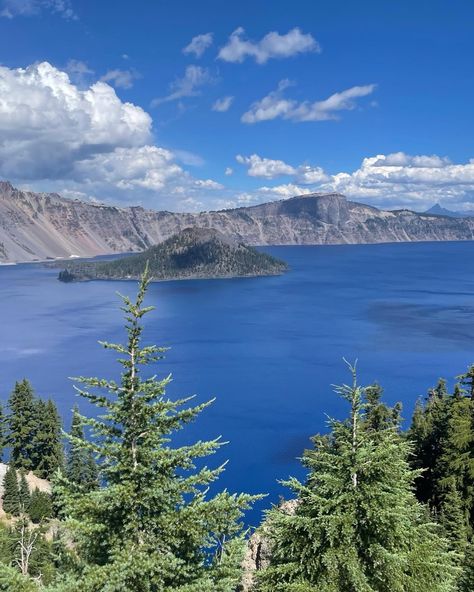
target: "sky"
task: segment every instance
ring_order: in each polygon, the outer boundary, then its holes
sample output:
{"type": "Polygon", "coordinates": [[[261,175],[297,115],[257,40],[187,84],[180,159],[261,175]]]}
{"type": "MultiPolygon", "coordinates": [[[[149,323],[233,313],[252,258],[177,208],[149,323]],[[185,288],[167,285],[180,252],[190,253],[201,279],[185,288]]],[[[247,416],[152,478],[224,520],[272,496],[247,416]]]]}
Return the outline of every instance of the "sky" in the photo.
{"type": "Polygon", "coordinates": [[[474,3],[470,0],[400,0],[391,3],[378,0],[244,0],[224,2],[215,0],[0,0],[0,177],[24,189],[58,192],[66,197],[176,211],[195,211],[244,206],[315,192],[339,192],[354,200],[385,208],[408,208],[421,211],[438,202],[452,210],[474,210],[474,3]]]}

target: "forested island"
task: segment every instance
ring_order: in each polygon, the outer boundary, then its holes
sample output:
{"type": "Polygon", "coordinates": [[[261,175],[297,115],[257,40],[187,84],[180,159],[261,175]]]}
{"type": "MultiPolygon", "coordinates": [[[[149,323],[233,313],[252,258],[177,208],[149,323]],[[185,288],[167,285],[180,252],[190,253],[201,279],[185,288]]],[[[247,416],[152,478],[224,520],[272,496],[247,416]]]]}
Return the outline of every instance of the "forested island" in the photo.
{"type": "Polygon", "coordinates": [[[380,385],[360,386],[354,366],[349,366],[350,380],[335,390],[347,403],[347,419],[329,421],[327,433],[314,435],[311,448],[303,452],[306,480],[289,479],[287,501],[268,509],[261,525],[250,538],[242,524],[243,513],[262,497],[220,490],[216,484],[224,466],[215,466],[207,459],[224,444],[218,439],[175,446],[172,436],[204,412],[213,401],[199,403],[187,398],[172,400],[165,393],[171,377],[157,378],[155,368],[165,349],[143,342],[143,317],[153,309],[144,302],[150,277],[143,276],[136,300],[124,297],[125,343],[103,343],[104,347],[117,353],[121,370],[119,380],[97,377],[76,379],[79,395],[97,408],[97,414],[85,415],[75,407],[66,443],[62,440],[61,423],[54,403],[37,398],[27,380],[17,382],[0,416],[0,452],[6,451],[0,518],[0,592],[472,592],[474,585],[474,365],[458,376],[452,392],[443,379],[416,406],[409,430],[402,430],[401,407],[385,405],[380,385]],[[52,489],[34,489],[34,478],[46,478],[52,489]]]}
{"type": "Polygon", "coordinates": [[[80,261],[68,262],[64,270],[59,273],[58,279],[65,282],[99,279],[105,280],[138,279],[148,264],[149,276],[154,280],[238,277],[247,276],[263,276],[280,274],[287,270],[286,263],[269,255],[231,239],[214,229],[193,227],[185,229],[165,241],[138,254],[124,257],[111,261],[80,261]]]}

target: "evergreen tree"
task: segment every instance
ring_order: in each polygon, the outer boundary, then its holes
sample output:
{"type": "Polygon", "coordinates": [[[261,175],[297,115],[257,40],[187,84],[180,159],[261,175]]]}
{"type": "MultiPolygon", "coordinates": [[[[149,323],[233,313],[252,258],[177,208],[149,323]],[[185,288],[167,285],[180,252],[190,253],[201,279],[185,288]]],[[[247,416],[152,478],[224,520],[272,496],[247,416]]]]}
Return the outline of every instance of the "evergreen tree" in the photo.
{"type": "Polygon", "coordinates": [[[460,578],[458,586],[458,592],[472,592],[474,589],[474,540],[467,548],[464,558],[463,565],[463,569],[460,578]]]}
{"type": "Polygon", "coordinates": [[[80,414],[77,405],[73,410],[73,414],[69,439],[70,439],[70,447],[67,459],[66,474],[69,481],[86,490],[90,490],[96,488],[98,484],[98,469],[92,451],[92,446],[88,448],[85,438],[80,414]]]}
{"type": "Polygon", "coordinates": [[[13,391],[10,396],[9,403],[10,412],[9,419],[9,441],[11,449],[11,462],[14,467],[29,470],[34,469],[35,438],[38,417],[36,412],[34,395],[32,387],[28,380],[24,380],[16,383],[13,391]]]}
{"type": "Polygon", "coordinates": [[[64,457],[62,442],[61,420],[55,404],[50,398],[48,401],[37,400],[35,403],[36,421],[37,429],[34,440],[33,463],[33,469],[38,476],[42,478],[50,479],[59,468],[63,467],[64,457]]]}
{"type": "Polygon", "coordinates": [[[438,534],[436,525],[426,522],[423,508],[415,499],[412,488],[416,473],[409,466],[410,445],[390,423],[377,430],[367,429],[367,404],[364,399],[364,389],[357,385],[354,368],[352,386],[345,385],[336,390],[351,404],[350,418],[343,422],[332,420],[330,437],[314,437],[314,449],[305,453],[304,464],[310,472],[305,485],[293,478],[287,483],[300,498],[294,515],[275,508],[268,513],[264,529],[271,542],[272,557],[270,566],[261,572],[258,588],[259,592],[418,592],[422,591],[441,592],[453,591],[456,572],[445,540],[438,534]]]}
{"type": "Polygon", "coordinates": [[[33,523],[38,523],[43,521],[44,519],[52,517],[53,511],[52,500],[51,495],[36,488],[32,493],[31,496],[28,513],[33,523]]]}
{"type": "Polygon", "coordinates": [[[22,512],[28,513],[30,501],[30,493],[29,486],[27,482],[24,470],[20,470],[19,493],[19,501],[20,507],[22,512]]]}
{"type": "Polygon", "coordinates": [[[437,386],[429,391],[428,398],[424,407],[419,401],[415,408],[411,426],[407,435],[413,446],[412,465],[414,469],[421,470],[415,482],[417,497],[419,501],[428,505],[435,515],[440,512],[442,493],[441,481],[445,475],[445,470],[442,458],[445,452],[445,445],[451,411],[452,399],[446,391],[446,382],[441,378],[437,386]]]}
{"type": "Polygon", "coordinates": [[[0,463],[3,458],[4,450],[8,444],[8,438],[7,419],[4,413],[2,404],[0,402],[0,463]]]}
{"type": "Polygon", "coordinates": [[[6,471],[3,482],[4,493],[3,494],[3,509],[5,512],[15,516],[19,515],[20,511],[20,497],[16,470],[10,464],[6,471]]]}
{"type": "Polygon", "coordinates": [[[224,492],[209,497],[208,486],[217,479],[223,468],[210,469],[206,467],[195,468],[195,462],[213,453],[222,446],[219,439],[175,448],[171,443],[172,435],[197,417],[210,403],[189,407],[189,398],[172,401],[164,393],[171,377],[158,380],[153,376],[141,378],[141,368],[161,358],[164,348],[141,345],[142,318],[153,307],[144,307],[143,303],[149,279],[145,271],[136,301],[123,296],[128,340],[127,345],[103,344],[107,348],[118,351],[123,369],[120,383],[94,378],[79,380],[86,386],[79,393],[105,412],[97,419],[81,417],[81,421],[94,429],[96,447],[101,459],[101,487],[90,492],[84,492],[66,481],[59,484],[58,492],[75,538],[75,546],[84,564],[76,589],[82,592],[102,591],[115,592],[130,590],[137,592],[232,592],[240,579],[240,565],[244,544],[238,519],[254,498],[244,494],[234,495],[224,492]]]}
{"type": "Polygon", "coordinates": [[[467,393],[470,399],[474,402],[474,364],[469,367],[465,373],[458,376],[457,378],[462,386],[466,387],[467,393]]]}
{"type": "Polygon", "coordinates": [[[452,478],[446,487],[442,498],[440,518],[440,522],[444,529],[446,537],[450,543],[450,548],[458,554],[459,560],[463,558],[467,543],[468,530],[464,510],[464,505],[461,496],[457,490],[454,480],[452,478]]]}

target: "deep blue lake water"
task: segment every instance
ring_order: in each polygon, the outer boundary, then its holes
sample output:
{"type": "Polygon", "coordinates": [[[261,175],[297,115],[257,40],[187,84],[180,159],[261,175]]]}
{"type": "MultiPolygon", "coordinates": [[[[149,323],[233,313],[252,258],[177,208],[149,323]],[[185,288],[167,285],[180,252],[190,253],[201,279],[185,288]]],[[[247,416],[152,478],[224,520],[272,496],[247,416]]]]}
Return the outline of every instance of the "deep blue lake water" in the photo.
{"type": "MultiPolygon", "coordinates": [[[[286,492],[276,481],[292,474],[303,475],[297,460],[312,434],[325,429],[326,415],[343,416],[346,405],[333,394],[331,385],[350,379],[342,359],[358,359],[361,383],[381,382],[388,402],[403,401],[405,418],[410,418],[414,403],[441,375],[451,380],[474,361],[474,242],[344,246],[276,247],[264,249],[288,261],[292,271],[279,277],[153,283],[147,300],[157,308],[147,319],[146,340],[172,348],[155,370],[161,377],[171,372],[175,378],[168,393],[174,397],[196,393],[198,402],[216,396],[216,403],[182,434],[187,439],[221,436],[230,442],[215,461],[230,459],[220,484],[234,491],[269,492],[269,499],[259,504],[248,520],[257,524],[261,510],[286,492]]],[[[56,281],[57,271],[34,264],[0,267],[0,399],[6,400],[16,378],[28,377],[40,395],[54,397],[68,426],[71,406],[77,402],[69,376],[83,375],[117,377],[119,369],[113,353],[102,350],[96,340],[122,340],[121,317],[116,290],[133,295],[135,282],[97,282],[66,284],[56,281]]]]}

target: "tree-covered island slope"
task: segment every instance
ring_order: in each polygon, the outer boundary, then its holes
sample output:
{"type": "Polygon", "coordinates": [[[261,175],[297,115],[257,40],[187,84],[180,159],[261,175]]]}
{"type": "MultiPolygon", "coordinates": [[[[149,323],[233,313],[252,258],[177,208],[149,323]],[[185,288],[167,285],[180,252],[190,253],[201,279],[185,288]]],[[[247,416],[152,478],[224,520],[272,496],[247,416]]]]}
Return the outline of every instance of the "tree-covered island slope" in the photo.
{"type": "Polygon", "coordinates": [[[150,277],[143,277],[136,301],[125,298],[126,343],[102,345],[118,355],[121,368],[119,379],[78,378],[78,394],[98,409],[89,417],[74,408],[65,456],[55,406],[36,397],[28,381],[18,381],[0,418],[0,443],[7,453],[9,469],[4,475],[3,516],[0,520],[0,592],[473,592],[474,580],[474,366],[461,375],[451,393],[442,380],[416,408],[409,431],[401,430],[401,408],[384,405],[379,385],[359,386],[353,367],[352,382],[337,389],[349,408],[346,419],[330,420],[327,433],[313,437],[313,448],[304,452],[305,480],[287,480],[289,502],[271,508],[257,532],[260,541],[251,562],[245,559],[248,534],[243,526],[243,514],[256,497],[219,490],[219,476],[225,467],[208,465],[206,459],[222,445],[219,439],[175,446],[172,435],[200,416],[211,402],[197,403],[188,398],[173,401],[165,394],[170,377],[157,378],[156,367],[165,350],[142,342],[143,317],[152,310],[143,302],[150,277]],[[53,494],[33,491],[25,478],[28,470],[53,482],[53,494]]]}
{"type": "Polygon", "coordinates": [[[60,272],[59,279],[64,282],[97,279],[139,279],[148,263],[150,277],[155,280],[206,278],[220,278],[246,276],[263,276],[280,274],[287,270],[286,263],[226,236],[214,229],[193,227],[183,230],[165,241],[138,254],[124,257],[111,261],[76,261],[67,263],[64,270],[60,272]]]}

